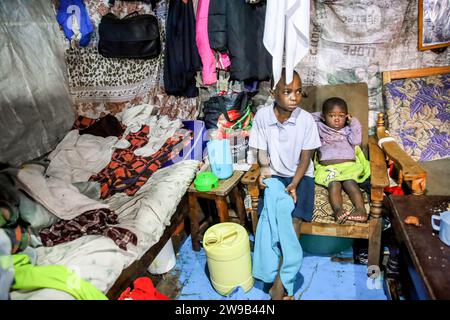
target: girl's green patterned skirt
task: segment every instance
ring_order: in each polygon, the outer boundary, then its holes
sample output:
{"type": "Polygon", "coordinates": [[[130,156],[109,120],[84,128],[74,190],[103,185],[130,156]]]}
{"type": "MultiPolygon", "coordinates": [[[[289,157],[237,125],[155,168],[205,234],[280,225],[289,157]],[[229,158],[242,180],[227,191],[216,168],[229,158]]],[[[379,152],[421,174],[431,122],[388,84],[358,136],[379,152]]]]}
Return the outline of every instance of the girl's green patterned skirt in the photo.
{"type": "Polygon", "coordinates": [[[326,166],[322,165],[318,162],[316,157],[314,162],[315,170],[315,183],[323,186],[328,187],[329,182],[337,181],[354,180],[358,183],[364,182],[370,175],[370,162],[365,158],[364,154],[359,146],[355,146],[355,154],[356,158],[354,162],[352,161],[336,164],[326,166]]]}

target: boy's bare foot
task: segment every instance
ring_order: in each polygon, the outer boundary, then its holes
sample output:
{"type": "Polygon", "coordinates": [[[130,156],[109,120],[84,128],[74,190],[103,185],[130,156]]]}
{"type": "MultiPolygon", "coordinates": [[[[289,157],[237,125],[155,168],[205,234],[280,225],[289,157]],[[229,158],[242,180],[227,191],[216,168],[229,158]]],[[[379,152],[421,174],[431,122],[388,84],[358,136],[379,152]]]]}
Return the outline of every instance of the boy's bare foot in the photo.
{"type": "Polygon", "coordinates": [[[350,214],[348,211],[345,211],[341,208],[335,212],[337,222],[340,224],[344,223],[346,221],[350,214]]]}
{"type": "Polygon", "coordinates": [[[285,296],[284,295],[283,300],[295,300],[295,297],[293,296],[285,296]]]}
{"type": "Polygon", "coordinates": [[[269,291],[269,293],[271,297],[272,300],[283,300],[285,295],[285,291],[283,286],[278,286],[275,283],[269,291]]]}
{"type": "Polygon", "coordinates": [[[361,209],[355,209],[350,215],[347,219],[350,221],[359,222],[365,222],[368,220],[368,216],[365,210],[361,209]]]}

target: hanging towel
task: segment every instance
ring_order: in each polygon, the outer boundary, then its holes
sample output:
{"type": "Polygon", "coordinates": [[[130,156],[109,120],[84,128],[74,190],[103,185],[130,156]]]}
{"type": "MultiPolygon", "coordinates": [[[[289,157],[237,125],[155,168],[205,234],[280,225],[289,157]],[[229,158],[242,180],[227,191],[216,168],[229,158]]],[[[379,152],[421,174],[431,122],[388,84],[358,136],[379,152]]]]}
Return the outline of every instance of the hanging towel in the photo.
{"type": "Polygon", "coordinates": [[[80,278],[72,271],[66,267],[61,265],[55,265],[35,266],[31,264],[27,255],[23,254],[17,254],[12,256],[14,263],[15,281],[12,288],[16,290],[34,290],[44,288],[51,288],[67,292],[77,299],[80,300],[108,300],[105,295],[90,283],[80,278]]]}
{"type": "Polygon", "coordinates": [[[268,283],[273,283],[277,275],[280,256],[283,255],[283,260],[280,272],[281,281],[289,296],[293,296],[293,289],[296,276],[300,269],[303,257],[303,252],[292,223],[292,218],[291,214],[295,207],[293,200],[286,192],[283,183],[277,179],[273,178],[263,180],[267,187],[264,194],[264,205],[258,222],[253,259],[253,276],[256,278],[268,283]]]}
{"type": "Polygon", "coordinates": [[[286,48],[285,53],[286,81],[287,85],[292,82],[293,71],[296,65],[306,54],[309,48],[310,0],[267,0],[267,7],[265,19],[264,37],[263,38],[264,45],[273,58],[272,63],[274,82],[275,86],[281,77],[284,47],[286,48]]]}
{"type": "Polygon", "coordinates": [[[81,47],[85,47],[89,44],[92,32],[94,30],[85,6],[83,0],[60,0],[60,3],[57,14],[57,21],[61,26],[66,37],[70,42],[74,37],[78,40],[81,47]]]}

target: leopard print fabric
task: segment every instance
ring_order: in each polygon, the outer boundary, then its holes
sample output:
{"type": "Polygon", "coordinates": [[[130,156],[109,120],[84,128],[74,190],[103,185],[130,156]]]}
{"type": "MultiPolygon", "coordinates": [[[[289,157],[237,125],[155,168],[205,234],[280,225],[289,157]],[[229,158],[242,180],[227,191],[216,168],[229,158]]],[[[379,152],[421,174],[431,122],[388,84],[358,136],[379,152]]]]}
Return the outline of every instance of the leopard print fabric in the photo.
{"type": "MultiPolygon", "coordinates": [[[[101,21],[101,17],[109,11],[108,0],[93,0],[84,2],[94,27],[94,31],[89,46],[85,48],[75,47],[71,48],[61,31],[61,38],[66,44],[67,50],[65,54],[68,68],[69,80],[69,89],[74,101],[77,114],[86,117],[96,119],[109,114],[116,114],[130,107],[146,103],[154,105],[154,114],[161,115],[166,115],[171,119],[196,119],[199,113],[198,102],[196,98],[188,98],[171,96],[166,94],[163,87],[163,70],[165,35],[165,24],[167,13],[167,3],[163,0],[158,3],[154,13],[159,20],[160,34],[163,48],[160,56],[154,59],[147,60],[139,59],[115,59],[105,58],[97,52],[98,36],[98,25],[101,21]]],[[[115,5],[111,10],[116,16],[123,17],[132,12],[137,11],[141,14],[152,14],[151,6],[146,3],[117,1],[115,5]]],[[[57,0],[53,0],[54,6],[58,7],[57,0]]]]}
{"type": "Polygon", "coordinates": [[[129,59],[107,58],[101,56],[96,48],[75,48],[66,50],[66,59],[68,67],[70,92],[76,102],[114,102],[131,101],[137,97],[142,96],[159,85],[161,79],[162,55],[152,59],[129,59]]]}

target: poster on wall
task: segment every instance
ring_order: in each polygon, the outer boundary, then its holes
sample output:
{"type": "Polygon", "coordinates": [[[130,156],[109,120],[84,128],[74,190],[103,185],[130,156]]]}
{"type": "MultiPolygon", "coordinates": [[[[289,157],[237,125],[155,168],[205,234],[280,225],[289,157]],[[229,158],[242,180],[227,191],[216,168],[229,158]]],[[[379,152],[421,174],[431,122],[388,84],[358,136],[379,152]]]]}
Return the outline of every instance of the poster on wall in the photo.
{"type": "MultiPolygon", "coordinates": [[[[367,83],[369,92],[369,128],[372,135],[375,131],[378,112],[384,112],[381,73],[387,70],[396,70],[448,65],[450,60],[450,48],[441,53],[434,52],[430,50],[424,51],[417,50],[418,36],[418,0],[351,0],[313,0],[311,8],[310,44],[309,52],[296,67],[302,78],[302,82],[305,86],[364,82],[367,83]]],[[[450,0],[439,0],[439,2],[450,2],[450,0]]],[[[450,4],[444,7],[449,8],[450,4]]]]}
{"type": "Polygon", "coordinates": [[[418,10],[419,14],[419,50],[423,51],[433,49],[450,46],[450,0],[419,0],[419,6],[418,10]]]}

